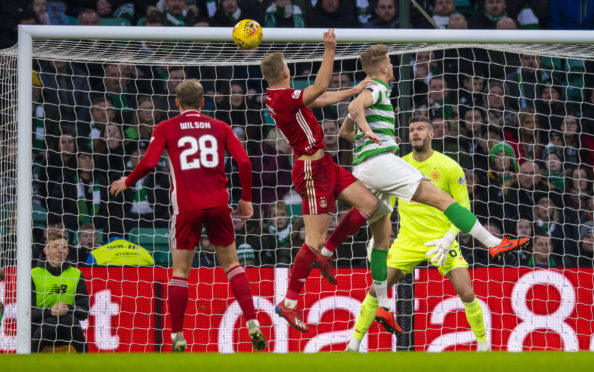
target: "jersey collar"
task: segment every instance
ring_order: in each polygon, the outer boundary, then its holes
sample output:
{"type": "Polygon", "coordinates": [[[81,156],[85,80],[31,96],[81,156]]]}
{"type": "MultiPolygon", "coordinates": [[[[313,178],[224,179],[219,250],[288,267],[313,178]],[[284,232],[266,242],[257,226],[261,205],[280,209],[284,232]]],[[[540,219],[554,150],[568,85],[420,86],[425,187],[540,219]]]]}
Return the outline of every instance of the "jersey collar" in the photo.
{"type": "Polygon", "coordinates": [[[391,89],[389,85],[380,79],[378,78],[373,78],[372,80],[384,86],[388,89],[391,89]]]}

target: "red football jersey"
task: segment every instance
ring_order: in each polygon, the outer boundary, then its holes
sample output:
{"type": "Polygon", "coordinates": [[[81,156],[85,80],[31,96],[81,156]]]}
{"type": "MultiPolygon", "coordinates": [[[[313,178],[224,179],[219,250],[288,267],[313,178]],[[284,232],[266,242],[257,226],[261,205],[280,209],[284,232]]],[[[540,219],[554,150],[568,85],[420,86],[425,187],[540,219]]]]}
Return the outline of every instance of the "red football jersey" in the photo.
{"type": "Polygon", "coordinates": [[[171,178],[171,199],[175,214],[193,210],[224,206],[229,204],[229,195],[227,190],[228,182],[224,169],[224,155],[227,150],[238,164],[242,191],[242,200],[251,201],[252,191],[251,163],[245,150],[228,124],[193,110],[189,110],[173,118],[162,122],[156,126],[153,132],[150,144],[144,156],[126,180],[126,186],[133,185],[157,165],[164,149],[168,151],[168,160],[171,178]]]}
{"type": "Polygon", "coordinates": [[[324,141],[324,136],[322,128],[314,114],[308,107],[303,104],[303,91],[289,88],[283,89],[267,89],[266,105],[277,126],[282,132],[288,140],[296,158],[302,155],[313,155],[317,150],[326,148],[324,141]]]}

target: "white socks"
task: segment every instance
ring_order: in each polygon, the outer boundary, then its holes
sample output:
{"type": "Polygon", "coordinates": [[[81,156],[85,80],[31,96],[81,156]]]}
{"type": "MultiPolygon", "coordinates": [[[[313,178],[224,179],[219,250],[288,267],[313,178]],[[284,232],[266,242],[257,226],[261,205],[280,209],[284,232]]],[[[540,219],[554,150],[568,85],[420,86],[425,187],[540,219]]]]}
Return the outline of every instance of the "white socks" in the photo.
{"type": "Polygon", "coordinates": [[[502,240],[494,236],[483,227],[481,223],[477,220],[469,233],[472,236],[488,248],[495,247],[500,244],[501,241],[502,240]]]}
{"type": "Polygon", "coordinates": [[[379,306],[388,309],[390,309],[390,303],[387,294],[387,281],[375,281],[374,279],[373,283],[376,294],[376,297],[378,301],[379,306]]]}

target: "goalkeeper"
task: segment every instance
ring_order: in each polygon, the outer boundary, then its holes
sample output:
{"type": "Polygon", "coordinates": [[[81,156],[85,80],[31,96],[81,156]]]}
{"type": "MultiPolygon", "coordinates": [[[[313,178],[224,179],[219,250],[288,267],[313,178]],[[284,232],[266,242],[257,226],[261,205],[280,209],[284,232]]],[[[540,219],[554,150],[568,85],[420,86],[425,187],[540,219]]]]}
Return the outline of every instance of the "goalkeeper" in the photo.
{"type": "MultiPolygon", "coordinates": [[[[392,286],[422,262],[430,259],[433,264],[438,267],[440,274],[449,279],[464,304],[466,317],[477,339],[479,351],[490,351],[490,344],[487,338],[481,305],[474,294],[468,270],[468,264],[461,254],[458,242],[454,239],[459,231],[444,213],[433,207],[400,198],[398,208],[400,219],[400,232],[389,250],[387,261],[387,275],[388,287],[392,286]]],[[[401,159],[429,177],[435,186],[453,197],[463,208],[470,209],[469,197],[463,170],[454,160],[432,149],[433,128],[430,120],[424,117],[413,117],[409,128],[410,142],[414,151],[401,159]]],[[[360,344],[374,319],[379,306],[374,286],[371,286],[358,315],[353,334],[346,351],[359,351],[360,344]]],[[[395,324],[399,332],[399,327],[395,324]]]]}

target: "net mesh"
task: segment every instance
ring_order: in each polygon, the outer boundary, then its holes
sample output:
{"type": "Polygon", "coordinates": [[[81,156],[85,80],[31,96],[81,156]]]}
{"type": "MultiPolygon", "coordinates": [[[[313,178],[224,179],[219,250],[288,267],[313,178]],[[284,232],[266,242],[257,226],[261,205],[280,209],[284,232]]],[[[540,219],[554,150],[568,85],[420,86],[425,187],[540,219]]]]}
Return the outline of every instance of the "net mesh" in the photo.
{"type": "MultiPolygon", "coordinates": [[[[191,42],[34,40],[33,135],[33,263],[43,265],[46,236],[51,230],[65,231],[70,244],[69,260],[83,271],[89,296],[75,305],[82,311],[58,332],[44,333],[44,320],[33,309],[33,350],[85,338],[89,351],[162,351],[170,348],[167,291],[171,262],[168,243],[170,218],[169,183],[166,154],[155,171],[117,198],[108,194],[109,183],[132,170],[146,149],[152,128],[160,121],[178,114],[172,93],[184,78],[198,78],[205,87],[205,113],[228,122],[245,145],[254,167],[255,218],[235,225],[239,257],[246,265],[266,338],[275,340],[270,349],[279,352],[294,351],[343,350],[369,283],[366,245],[370,234],[365,228],[337,250],[338,292],[314,272],[307,283],[303,300],[306,322],[319,325],[311,335],[299,335],[274,315],[273,305],[283,299],[290,266],[305,237],[300,198],[291,186],[292,153],[263,105],[264,87],[258,65],[265,53],[282,50],[294,75],[293,87],[301,89],[312,83],[323,53],[323,45],[310,43],[264,43],[256,50],[242,51],[225,42],[191,42]],[[111,252],[116,252],[117,236],[142,247],[122,256],[90,250],[111,242],[111,252]],[[87,268],[94,263],[110,268],[87,268]]],[[[592,326],[588,307],[592,302],[592,251],[586,240],[591,233],[594,124],[591,63],[592,45],[388,44],[396,76],[391,99],[398,112],[398,133],[402,139],[401,156],[409,152],[407,120],[413,113],[430,117],[434,125],[433,147],[453,158],[463,167],[474,213],[496,235],[548,235],[534,240],[533,249],[510,254],[499,260],[490,259],[485,248],[463,233],[459,238],[464,257],[472,267],[475,291],[481,300],[494,349],[588,349],[592,326]],[[540,266],[559,270],[531,271],[540,266]]],[[[474,339],[464,317],[464,307],[439,274],[423,265],[394,294],[405,335],[395,340],[374,324],[362,350],[464,350],[472,348],[474,339]]],[[[251,347],[223,273],[209,269],[217,266],[210,242],[204,238],[194,260],[186,328],[191,351],[249,351],[251,347]]],[[[14,268],[17,264],[14,226],[16,167],[16,49],[1,51],[2,126],[0,163],[2,208],[0,257],[9,274],[0,298],[7,306],[0,338],[0,350],[15,350],[14,268]]],[[[337,163],[350,169],[353,146],[338,138],[338,128],[347,111],[348,100],[315,112],[326,134],[327,150],[337,163]]],[[[355,58],[370,44],[338,44],[332,89],[348,88],[365,77],[355,58]]],[[[240,185],[236,164],[226,158],[232,207],[240,198],[240,185]]],[[[331,222],[330,231],[349,207],[339,204],[331,222]]],[[[391,218],[397,233],[397,209],[391,218]]]]}

